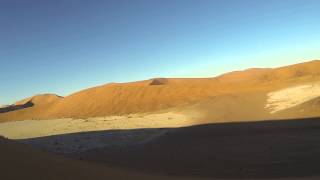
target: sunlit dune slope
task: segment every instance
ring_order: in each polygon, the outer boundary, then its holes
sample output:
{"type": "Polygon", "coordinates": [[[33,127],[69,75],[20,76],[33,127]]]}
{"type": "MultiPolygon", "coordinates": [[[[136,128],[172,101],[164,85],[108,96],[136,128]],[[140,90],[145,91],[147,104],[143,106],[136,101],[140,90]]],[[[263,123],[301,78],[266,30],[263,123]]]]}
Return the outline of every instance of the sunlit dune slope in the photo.
{"type": "MultiPolygon", "coordinates": [[[[248,93],[254,95],[261,94],[256,97],[259,101],[266,101],[266,93],[284,88],[300,84],[318,81],[320,80],[320,61],[317,60],[304,63],[272,69],[250,69],[242,71],[231,72],[214,78],[175,78],[159,78],[137,82],[125,83],[114,83],[88,89],[76,93],[66,97],[49,103],[37,104],[32,107],[11,112],[0,114],[0,120],[42,119],[69,117],[87,117],[102,116],[122,114],[142,112],[149,112],[166,109],[192,105],[212,99],[220,96],[244,94],[248,93]]],[[[231,98],[228,102],[233,103],[231,98]]]]}

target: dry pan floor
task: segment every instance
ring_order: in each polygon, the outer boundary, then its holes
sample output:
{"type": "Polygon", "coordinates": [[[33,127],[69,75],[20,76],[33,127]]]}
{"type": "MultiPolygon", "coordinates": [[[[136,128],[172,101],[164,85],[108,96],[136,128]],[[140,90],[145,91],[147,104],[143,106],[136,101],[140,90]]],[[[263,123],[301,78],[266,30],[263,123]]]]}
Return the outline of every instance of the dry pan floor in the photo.
{"type": "Polygon", "coordinates": [[[63,153],[76,153],[106,146],[119,145],[125,145],[131,143],[140,143],[149,141],[161,135],[167,131],[163,128],[168,128],[188,126],[193,125],[193,120],[185,115],[175,112],[162,112],[164,113],[148,114],[134,114],[123,116],[112,116],[95,118],[81,119],[66,119],[44,120],[40,121],[36,120],[16,121],[12,122],[0,123],[0,135],[12,139],[20,140],[25,139],[25,142],[31,143],[54,152],[63,153]],[[154,131],[142,130],[138,131],[121,133],[114,133],[121,130],[145,129],[158,128],[158,131],[154,131]],[[27,139],[34,139],[49,136],[56,136],[56,138],[51,138],[46,140],[36,141],[27,141],[27,139]],[[64,134],[68,134],[68,136],[63,136],[64,134]],[[83,134],[79,137],[79,133],[83,134]]]}

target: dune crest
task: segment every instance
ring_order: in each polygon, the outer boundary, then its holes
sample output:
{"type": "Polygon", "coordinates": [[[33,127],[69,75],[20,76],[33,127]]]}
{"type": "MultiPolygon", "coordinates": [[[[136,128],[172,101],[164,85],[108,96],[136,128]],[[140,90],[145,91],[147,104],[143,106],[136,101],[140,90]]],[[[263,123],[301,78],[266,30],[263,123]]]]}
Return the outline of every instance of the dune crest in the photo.
{"type": "Polygon", "coordinates": [[[16,103],[13,104],[15,105],[22,105],[27,103],[30,102],[34,104],[45,104],[54,102],[62,99],[64,97],[59,96],[55,94],[40,94],[33,96],[16,102],[16,103]]]}

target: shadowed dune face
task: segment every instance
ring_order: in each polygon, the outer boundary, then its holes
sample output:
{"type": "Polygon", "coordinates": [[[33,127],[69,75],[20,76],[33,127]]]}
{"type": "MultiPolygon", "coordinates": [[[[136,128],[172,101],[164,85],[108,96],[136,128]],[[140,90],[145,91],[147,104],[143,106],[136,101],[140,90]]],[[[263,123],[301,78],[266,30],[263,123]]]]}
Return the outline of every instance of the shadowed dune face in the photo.
{"type": "Polygon", "coordinates": [[[210,124],[179,128],[149,129],[106,131],[78,133],[29,139],[21,141],[49,151],[58,152],[54,149],[59,148],[64,149],[74,139],[78,139],[78,145],[85,146],[87,137],[96,138],[102,138],[105,145],[106,146],[87,151],[80,150],[68,155],[74,158],[101,164],[111,165],[121,168],[131,168],[148,173],[157,173],[188,177],[193,176],[204,177],[212,179],[226,178],[237,179],[249,178],[253,179],[268,178],[285,178],[292,179],[296,178],[307,179],[310,177],[319,177],[320,153],[319,137],[320,122],[318,117],[311,119],[302,119],[279,121],[275,121],[232,123],[210,124]],[[162,132],[160,136],[157,136],[147,141],[140,140],[158,132],[162,132]],[[53,143],[60,139],[59,143],[52,146],[45,146],[45,144],[53,143]]]}
{"type": "Polygon", "coordinates": [[[136,167],[142,170],[167,172],[179,175],[193,175],[211,177],[246,178],[267,178],[317,176],[319,175],[320,156],[318,155],[320,151],[319,140],[319,130],[320,126],[319,119],[311,120],[297,120],[276,122],[276,121],[253,123],[237,123],[209,125],[205,125],[183,128],[172,130],[160,137],[149,143],[130,148],[126,147],[100,149],[80,155],[89,160],[118,164],[120,166],[136,167]]]}
{"type": "Polygon", "coordinates": [[[30,101],[29,101],[25,103],[20,105],[12,105],[4,107],[1,107],[0,109],[0,113],[5,113],[13,111],[15,111],[26,108],[29,108],[35,105],[30,101]]]}
{"type": "MultiPolygon", "coordinates": [[[[58,100],[38,100],[33,107],[26,109],[21,109],[16,111],[0,114],[0,120],[4,121],[13,120],[38,119],[50,119],[68,117],[84,118],[144,112],[149,112],[197,104],[221,96],[249,93],[256,94],[260,93],[265,98],[267,93],[275,91],[292,86],[319,81],[320,75],[320,61],[313,61],[274,69],[251,69],[243,71],[229,73],[224,75],[213,78],[201,78],[179,79],[159,78],[143,81],[128,83],[115,83],[87,89],[63,98],[58,98],[58,100]]],[[[37,99],[33,98],[34,102],[37,99]]],[[[261,97],[256,98],[261,99],[261,97]]]]}
{"type": "Polygon", "coordinates": [[[198,178],[185,178],[171,177],[154,174],[145,174],[131,171],[131,170],[115,168],[82,161],[63,158],[63,157],[45,153],[45,152],[36,150],[26,145],[22,144],[0,137],[0,147],[1,151],[0,162],[1,160],[0,167],[1,171],[0,175],[0,179],[7,180],[19,180],[23,179],[44,180],[58,180],[56,179],[65,180],[104,180],[108,179],[123,180],[131,179],[136,180],[151,180],[149,179],[159,180],[200,179],[198,178]]]}
{"type": "Polygon", "coordinates": [[[168,79],[164,78],[155,78],[154,80],[153,78],[149,85],[164,85],[168,84],[168,79]]]}
{"type": "Polygon", "coordinates": [[[0,158],[1,162],[0,166],[1,168],[0,179],[13,179],[11,180],[19,179],[59,179],[63,178],[66,179],[72,179],[76,177],[80,179],[88,179],[91,177],[96,177],[94,178],[103,179],[96,175],[100,174],[94,171],[95,170],[89,168],[86,164],[82,164],[78,162],[74,162],[69,160],[66,160],[60,157],[51,155],[35,150],[28,146],[24,145],[2,138],[0,138],[1,156],[0,158]]]}

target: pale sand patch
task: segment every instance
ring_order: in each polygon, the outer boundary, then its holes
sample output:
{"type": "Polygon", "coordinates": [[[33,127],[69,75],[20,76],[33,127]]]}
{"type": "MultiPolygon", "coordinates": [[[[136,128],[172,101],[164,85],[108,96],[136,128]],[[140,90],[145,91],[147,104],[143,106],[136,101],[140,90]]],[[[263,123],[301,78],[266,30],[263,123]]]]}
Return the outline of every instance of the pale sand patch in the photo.
{"type": "Polygon", "coordinates": [[[93,118],[83,119],[71,119],[37,120],[31,120],[1,123],[0,124],[0,135],[4,136],[10,139],[18,139],[18,140],[31,145],[51,152],[60,153],[77,153],[93,149],[109,146],[124,146],[141,143],[145,143],[166,133],[171,129],[164,129],[167,128],[173,128],[193,125],[193,121],[184,114],[172,112],[165,112],[167,113],[149,114],[132,114],[124,116],[113,116],[93,118]]]}
{"type": "Polygon", "coordinates": [[[154,114],[134,114],[123,116],[113,116],[93,118],[83,119],[70,119],[72,118],[65,119],[43,120],[31,120],[19,121],[0,123],[0,135],[4,136],[10,139],[25,139],[32,138],[55,135],[71,133],[94,131],[109,130],[135,129],[148,128],[159,128],[180,127],[185,126],[192,125],[192,122],[186,115],[178,113],[170,112],[154,114]]]}
{"type": "Polygon", "coordinates": [[[317,83],[311,83],[303,85],[292,87],[269,93],[267,103],[265,107],[266,108],[271,110],[270,113],[274,113],[283,110],[293,107],[313,99],[319,97],[320,97],[320,82],[315,82],[317,83]]]}

